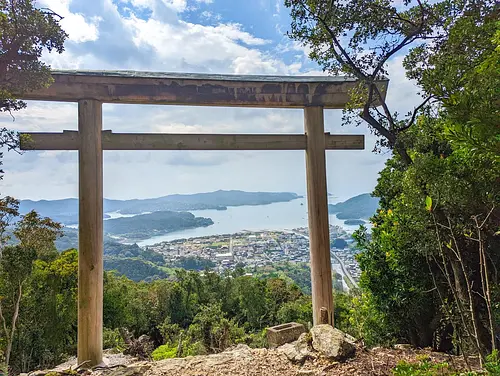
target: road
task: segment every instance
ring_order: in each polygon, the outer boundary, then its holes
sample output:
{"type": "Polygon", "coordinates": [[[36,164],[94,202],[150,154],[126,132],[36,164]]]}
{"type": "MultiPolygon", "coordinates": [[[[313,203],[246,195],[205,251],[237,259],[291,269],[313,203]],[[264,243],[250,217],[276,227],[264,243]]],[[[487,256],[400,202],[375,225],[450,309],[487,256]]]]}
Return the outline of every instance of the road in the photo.
{"type": "Polygon", "coordinates": [[[338,262],[341,266],[342,270],[343,273],[350,282],[355,288],[359,288],[358,284],[356,282],[345,266],[345,265],[341,259],[337,257],[334,253],[331,253],[332,257],[334,257],[338,262]]]}
{"type": "MultiPolygon", "coordinates": [[[[346,277],[355,288],[358,288],[358,285],[350,273],[345,266],[345,265],[342,260],[337,257],[333,252],[331,252],[331,256],[337,260],[337,261],[340,265],[342,270],[342,274],[346,277]]],[[[301,233],[296,232],[292,231],[284,231],[289,233],[293,233],[309,240],[308,236],[301,233]]],[[[346,287],[349,289],[349,286],[346,287]]]]}

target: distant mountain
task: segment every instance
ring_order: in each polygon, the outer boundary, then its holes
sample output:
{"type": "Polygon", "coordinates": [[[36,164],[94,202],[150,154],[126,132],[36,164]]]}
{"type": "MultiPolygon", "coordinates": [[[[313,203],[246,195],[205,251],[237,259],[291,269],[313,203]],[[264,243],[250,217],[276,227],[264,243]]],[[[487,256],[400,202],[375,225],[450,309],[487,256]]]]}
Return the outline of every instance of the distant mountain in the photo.
{"type": "MultiPolygon", "coordinates": [[[[138,214],[146,212],[167,211],[176,211],[203,210],[208,209],[225,210],[229,206],[258,205],[264,205],[279,202],[286,202],[302,197],[295,193],[285,192],[249,192],[234,190],[221,190],[213,192],[181,195],[181,194],[170,195],[157,198],[147,199],[117,200],[105,199],[103,204],[105,213],[114,212],[119,212],[123,214],[138,214]]],[[[68,225],[76,224],[78,221],[78,200],[73,198],[68,199],[56,200],[42,200],[38,201],[26,200],[22,200],[20,204],[20,210],[21,214],[25,214],[31,210],[35,210],[41,214],[68,225]]]]}
{"type": "Polygon", "coordinates": [[[379,199],[370,195],[371,194],[366,193],[351,198],[343,202],[335,204],[330,204],[328,209],[330,214],[336,214],[337,218],[346,220],[363,219],[367,219],[371,217],[375,213],[378,208],[379,203],[379,199]]]}

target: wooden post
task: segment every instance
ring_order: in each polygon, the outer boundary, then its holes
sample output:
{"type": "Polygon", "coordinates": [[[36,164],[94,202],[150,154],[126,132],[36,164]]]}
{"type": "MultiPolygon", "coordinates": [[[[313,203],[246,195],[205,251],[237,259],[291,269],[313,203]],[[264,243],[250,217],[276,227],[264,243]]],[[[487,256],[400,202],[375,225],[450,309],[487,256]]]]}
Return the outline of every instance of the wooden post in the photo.
{"type": "Polygon", "coordinates": [[[85,367],[90,367],[102,363],[103,296],[103,166],[101,137],[102,127],[102,103],[94,100],[79,100],[78,105],[79,157],[79,261],[78,284],[78,364],[85,362],[85,367]]]}
{"type": "Polygon", "coordinates": [[[327,323],[333,325],[333,302],[332,279],[330,251],[329,225],[327,192],[325,146],[323,108],[318,106],[304,108],[304,122],[307,139],[306,154],[306,168],[309,230],[311,276],[312,290],[313,314],[313,325],[321,324],[327,315],[327,323]]]}

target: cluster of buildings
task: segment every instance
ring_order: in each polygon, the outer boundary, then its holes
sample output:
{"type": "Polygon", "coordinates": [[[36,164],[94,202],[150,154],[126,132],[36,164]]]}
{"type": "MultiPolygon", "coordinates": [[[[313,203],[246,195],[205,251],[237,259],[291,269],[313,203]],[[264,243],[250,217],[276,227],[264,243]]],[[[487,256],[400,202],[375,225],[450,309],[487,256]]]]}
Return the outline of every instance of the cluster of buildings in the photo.
{"type": "MultiPolygon", "coordinates": [[[[182,239],[160,243],[147,247],[148,249],[162,254],[168,264],[173,264],[181,258],[193,258],[206,259],[215,263],[214,269],[221,273],[227,270],[231,270],[239,266],[246,268],[257,268],[282,262],[303,263],[309,262],[309,244],[307,228],[297,228],[290,231],[246,231],[233,234],[217,235],[187,239],[182,239]]],[[[341,263],[344,276],[349,273],[352,279],[357,280],[359,276],[359,269],[353,255],[352,247],[347,246],[343,249],[332,248],[332,262],[336,264],[341,263]]],[[[330,226],[330,239],[344,239],[348,245],[352,240],[350,235],[339,226],[330,226]]]]}

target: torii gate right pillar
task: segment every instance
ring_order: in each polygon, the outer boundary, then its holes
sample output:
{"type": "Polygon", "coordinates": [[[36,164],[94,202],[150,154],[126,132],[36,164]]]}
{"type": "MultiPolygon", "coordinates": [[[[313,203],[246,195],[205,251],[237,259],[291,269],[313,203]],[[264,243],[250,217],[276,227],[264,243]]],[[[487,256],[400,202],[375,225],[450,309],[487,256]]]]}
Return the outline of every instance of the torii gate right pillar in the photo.
{"type": "Polygon", "coordinates": [[[304,122],[307,139],[306,154],[306,171],[310,251],[311,282],[312,286],[313,321],[314,325],[327,323],[333,326],[333,302],[332,279],[330,246],[327,189],[324,122],[323,107],[316,106],[304,108],[304,122]]]}

